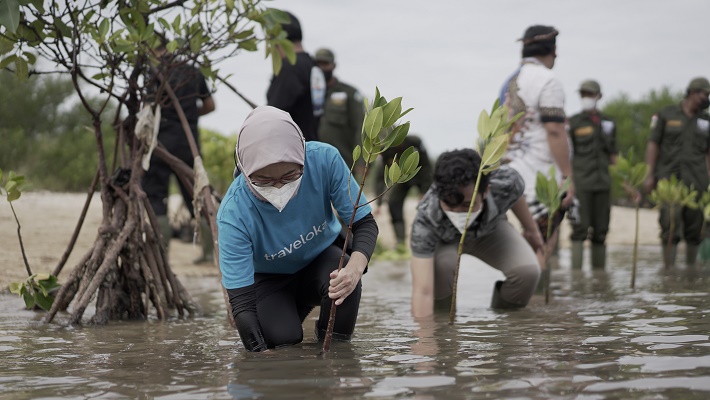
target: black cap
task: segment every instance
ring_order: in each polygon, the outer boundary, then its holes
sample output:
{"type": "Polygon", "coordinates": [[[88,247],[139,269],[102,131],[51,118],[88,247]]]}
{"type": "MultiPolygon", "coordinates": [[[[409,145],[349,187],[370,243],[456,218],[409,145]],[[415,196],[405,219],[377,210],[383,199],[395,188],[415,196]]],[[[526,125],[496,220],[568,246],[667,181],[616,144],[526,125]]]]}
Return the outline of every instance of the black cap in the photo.
{"type": "Polygon", "coordinates": [[[518,40],[523,42],[523,57],[542,56],[548,55],[554,51],[556,44],[556,37],[559,33],[553,26],[534,25],[527,28],[523,36],[524,37],[518,40]]]}
{"type": "Polygon", "coordinates": [[[282,29],[287,33],[287,39],[293,42],[297,42],[302,41],[302,32],[299,20],[291,13],[287,11],[286,13],[290,16],[290,23],[282,25],[282,29]]]}

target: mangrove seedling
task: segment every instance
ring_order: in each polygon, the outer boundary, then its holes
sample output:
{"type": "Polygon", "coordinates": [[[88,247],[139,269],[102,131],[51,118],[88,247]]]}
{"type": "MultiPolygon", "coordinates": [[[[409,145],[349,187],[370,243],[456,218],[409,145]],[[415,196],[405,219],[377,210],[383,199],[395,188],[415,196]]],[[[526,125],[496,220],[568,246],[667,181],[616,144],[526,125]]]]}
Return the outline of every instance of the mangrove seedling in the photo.
{"type": "MultiPolygon", "coordinates": [[[[477,150],[481,156],[481,162],[474,187],[474,197],[478,192],[481,178],[484,174],[488,174],[495,170],[500,166],[509,142],[509,129],[524,113],[520,113],[511,118],[509,110],[507,106],[499,106],[498,100],[496,100],[491,111],[490,115],[483,109],[478,120],[478,127],[479,138],[477,142],[477,150]]],[[[457,292],[457,285],[459,274],[460,264],[466,233],[465,229],[461,236],[458,247],[458,253],[453,286],[452,296],[449,319],[449,324],[453,324],[456,312],[457,292]]],[[[468,226],[469,221],[475,201],[471,201],[467,214],[465,226],[468,226]]]]}
{"type": "MultiPolygon", "coordinates": [[[[385,168],[383,179],[386,187],[385,191],[366,203],[359,204],[370,165],[374,162],[377,156],[391,147],[401,145],[409,131],[410,123],[396,124],[400,119],[412,110],[411,107],[402,113],[401,96],[388,102],[385,97],[381,96],[378,87],[376,90],[374,100],[371,106],[365,104],[368,109],[364,118],[363,129],[361,136],[361,145],[356,146],[353,151],[353,162],[350,169],[350,175],[352,176],[356,164],[362,157],[364,165],[364,169],[359,184],[359,191],[353,203],[353,210],[347,228],[347,237],[350,238],[352,227],[357,210],[376,200],[392,188],[395,184],[404,183],[413,178],[420,169],[419,162],[419,154],[414,147],[407,148],[399,157],[395,156],[394,160],[390,166],[385,168]]],[[[329,318],[321,354],[328,353],[332,338],[336,308],[335,300],[332,300],[329,318]]],[[[347,246],[347,239],[343,247],[338,268],[338,272],[343,269],[347,246]]]]}
{"type": "Polygon", "coordinates": [[[618,157],[615,165],[610,166],[610,170],[613,176],[619,181],[630,198],[634,203],[635,209],[635,231],[632,264],[632,274],[630,287],[634,289],[637,270],[638,238],[639,234],[639,211],[641,198],[640,193],[644,182],[649,172],[648,166],[645,162],[641,161],[636,162],[632,148],[628,154],[628,159],[621,156],[618,157]]]}
{"type": "Polygon", "coordinates": [[[710,238],[706,238],[705,235],[708,221],[710,221],[710,184],[707,190],[703,193],[698,202],[699,209],[703,212],[703,220],[700,238],[701,236],[700,257],[701,261],[706,262],[710,259],[710,238]]]}
{"type": "Polygon", "coordinates": [[[658,207],[667,207],[670,224],[668,236],[665,246],[665,254],[664,258],[665,268],[667,269],[674,264],[674,260],[671,254],[673,245],[673,237],[675,233],[675,214],[684,208],[697,209],[698,205],[696,201],[697,195],[697,191],[689,187],[672,175],[669,180],[665,178],[658,181],[656,188],[651,194],[651,201],[655,203],[658,207]]]}
{"type": "MultiPolygon", "coordinates": [[[[540,172],[537,173],[536,182],[536,194],[537,200],[547,208],[547,222],[546,243],[548,243],[552,233],[553,218],[561,206],[562,199],[570,184],[569,178],[565,179],[561,186],[558,185],[555,167],[551,166],[547,177],[540,172]]],[[[548,248],[546,245],[545,250],[545,264],[543,273],[545,300],[548,305],[550,297],[550,269],[548,263],[548,248]]]]}
{"type": "Polygon", "coordinates": [[[23,259],[28,276],[27,280],[20,282],[12,282],[9,286],[10,292],[14,294],[18,294],[24,301],[27,308],[31,309],[36,305],[45,310],[49,310],[53,302],[53,296],[49,291],[59,286],[56,276],[48,274],[33,274],[30,267],[27,259],[21,234],[21,225],[12,202],[20,198],[25,185],[25,181],[23,176],[17,175],[12,171],[8,172],[7,179],[4,178],[2,170],[0,168],[0,195],[6,196],[17,225],[17,234],[23,259]]]}

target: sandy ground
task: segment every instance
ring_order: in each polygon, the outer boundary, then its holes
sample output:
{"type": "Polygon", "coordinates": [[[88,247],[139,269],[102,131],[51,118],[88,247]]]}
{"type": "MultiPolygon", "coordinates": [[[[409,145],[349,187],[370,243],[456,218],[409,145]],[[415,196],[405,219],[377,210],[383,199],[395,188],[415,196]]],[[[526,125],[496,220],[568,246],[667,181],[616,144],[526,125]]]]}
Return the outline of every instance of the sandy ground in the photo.
{"type": "MultiPolygon", "coordinates": [[[[76,225],[86,198],[86,194],[53,193],[49,192],[31,192],[23,194],[21,198],[13,203],[22,227],[21,231],[27,257],[33,272],[52,272],[66,249],[76,225]]],[[[0,290],[6,290],[9,282],[23,280],[26,276],[17,235],[17,228],[9,204],[3,199],[0,203],[0,290]]],[[[214,276],[217,281],[218,269],[211,265],[193,265],[192,261],[202,253],[200,247],[173,239],[170,248],[170,258],[174,272],[182,279],[188,279],[192,276],[214,276]]],[[[80,258],[93,244],[101,218],[101,204],[99,196],[94,196],[88,214],[74,249],[60,276],[60,280],[73,268],[80,258]]],[[[615,207],[612,211],[612,219],[608,241],[610,245],[632,245],[634,236],[634,209],[615,207]]],[[[657,222],[657,212],[653,210],[641,210],[640,219],[640,244],[654,244],[659,242],[659,230],[657,222]]],[[[389,215],[385,208],[377,216],[380,229],[380,239],[386,247],[393,246],[394,236],[389,221],[389,215]]],[[[414,214],[417,200],[411,199],[406,204],[406,215],[409,223],[414,214]]],[[[568,246],[569,224],[563,223],[561,247],[568,246]]],[[[171,201],[171,206],[176,203],[171,201]]]]}

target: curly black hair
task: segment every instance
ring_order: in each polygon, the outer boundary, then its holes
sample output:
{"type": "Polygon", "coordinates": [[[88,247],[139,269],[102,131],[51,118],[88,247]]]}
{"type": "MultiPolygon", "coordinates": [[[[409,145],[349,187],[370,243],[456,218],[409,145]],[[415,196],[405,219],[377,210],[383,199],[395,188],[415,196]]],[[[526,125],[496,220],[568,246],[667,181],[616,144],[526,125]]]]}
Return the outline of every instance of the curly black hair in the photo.
{"type": "MultiPolygon", "coordinates": [[[[441,154],[435,166],[434,176],[435,190],[440,200],[450,207],[455,207],[463,203],[465,198],[461,189],[475,182],[481,162],[481,157],[474,149],[466,149],[454,150],[441,154]]],[[[489,183],[489,175],[483,174],[479,186],[479,193],[483,194],[486,190],[489,183]]]]}

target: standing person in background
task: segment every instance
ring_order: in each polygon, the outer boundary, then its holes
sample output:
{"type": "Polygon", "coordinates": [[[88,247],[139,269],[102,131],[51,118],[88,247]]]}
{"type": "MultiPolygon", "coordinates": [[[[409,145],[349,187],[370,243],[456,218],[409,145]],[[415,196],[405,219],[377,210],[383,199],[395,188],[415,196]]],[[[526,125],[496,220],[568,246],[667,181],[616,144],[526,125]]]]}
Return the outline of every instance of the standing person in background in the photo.
{"type": "MultiPolygon", "coordinates": [[[[708,188],[710,164],[710,118],[707,109],[710,104],[710,83],[706,78],[700,77],[694,79],[689,83],[684,100],[679,104],[665,107],[652,117],[650,134],[646,151],[646,162],[651,172],[644,185],[645,192],[649,193],[654,189],[657,181],[675,175],[678,180],[702,192],[708,188]]],[[[664,262],[669,263],[666,268],[675,264],[676,248],[681,236],[681,228],[686,242],[686,261],[688,266],[695,265],[701,240],[703,211],[686,208],[679,210],[672,216],[668,207],[661,207],[659,222],[661,227],[662,247],[664,254],[664,262]],[[669,239],[671,218],[675,220],[671,249],[666,244],[669,239]]]]}
{"type": "MultiPolygon", "coordinates": [[[[522,39],[522,62],[518,74],[513,76],[508,83],[506,102],[513,116],[519,113],[524,114],[513,127],[512,143],[507,154],[507,161],[523,178],[525,185],[525,198],[530,208],[539,221],[546,221],[546,210],[540,212],[541,204],[537,201],[535,191],[537,172],[547,174],[551,166],[555,166],[561,180],[572,177],[568,138],[565,127],[564,94],[562,86],[552,72],[556,57],[556,38],[558,31],[550,26],[534,25],[526,30],[522,39]]],[[[571,183],[562,202],[562,209],[569,207],[573,202],[575,194],[574,184],[571,183]]],[[[543,266],[542,253],[538,255],[543,266]]],[[[552,243],[556,241],[554,234],[552,243]]],[[[547,246],[550,251],[553,246],[547,246]]]]}
{"type": "MultiPolygon", "coordinates": [[[[332,145],[337,148],[348,166],[353,165],[352,153],[354,148],[361,143],[361,134],[365,111],[363,98],[355,88],[341,81],[332,74],[336,66],[334,54],[330,49],[322,48],[315,52],[315,61],[318,67],[323,71],[327,87],[325,100],[324,113],[319,119],[318,132],[319,140],[332,145]]],[[[361,176],[363,167],[359,162],[355,172],[356,177],[361,176]]]]}
{"type": "Polygon", "coordinates": [[[278,108],[289,113],[303,133],[306,141],[317,140],[317,118],[315,114],[322,111],[322,104],[314,104],[312,93],[313,83],[324,80],[322,73],[311,57],[304,49],[302,45],[302,32],[299,20],[293,14],[289,13],[290,23],[282,25],[283,30],[287,33],[287,37],[293,44],[296,55],[296,63],[291,65],[284,56],[281,70],[278,75],[273,76],[267,92],[268,105],[278,108]],[[314,71],[320,76],[313,76],[314,71]]]}
{"type": "MultiPolygon", "coordinates": [[[[407,182],[395,185],[389,192],[387,196],[387,202],[391,220],[397,242],[397,250],[401,252],[406,251],[406,234],[404,214],[404,204],[407,196],[412,188],[416,187],[419,191],[419,197],[421,198],[431,185],[433,178],[433,173],[431,164],[426,149],[418,136],[410,134],[405,139],[399,146],[395,146],[382,153],[382,158],[375,175],[377,177],[375,191],[378,194],[384,192],[385,188],[384,180],[380,178],[384,175],[384,167],[392,164],[395,155],[400,155],[408,148],[412,146],[419,152],[421,169],[414,178],[407,182]]],[[[377,209],[376,214],[378,216],[383,197],[377,199],[377,209]]]]}
{"type": "Polygon", "coordinates": [[[615,164],[617,156],[615,122],[598,111],[598,102],[602,95],[598,82],[591,80],[582,81],[579,91],[583,111],[571,117],[569,121],[569,134],[573,148],[572,164],[576,194],[580,204],[580,217],[577,223],[573,224],[571,258],[572,269],[582,269],[584,241],[590,238],[592,244],[591,251],[591,260],[592,268],[605,268],[606,252],[605,240],[609,225],[611,205],[611,179],[608,166],[615,164]]]}
{"type": "MultiPolygon", "coordinates": [[[[155,50],[159,63],[158,69],[174,91],[187,120],[198,148],[200,144],[198,126],[198,118],[215,110],[215,103],[204,77],[198,69],[176,58],[168,52],[163,44],[155,50]]],[[[170,153],[184,162],[190,167],[194,167],[194,159],[184,129],[168,95],[157,77],[150,77],[154,82],[154,101],[161,106],[161,116],[158,140],[170,153]]],[[[156,215],[167,249],[172,233],[168,217],[168,201],[171,167],[157,157],[151,157],[150,166],[143,177],[142,186],[156,215]]],[[[213,258],[213,243],[210,229],[203,220],[201,224],[203,253],[194,263],[211,262],[213,258]]],[[[183,200],[191,216],[195,218],[192,198],[182,183],[178,180],[183,200]]]]}

